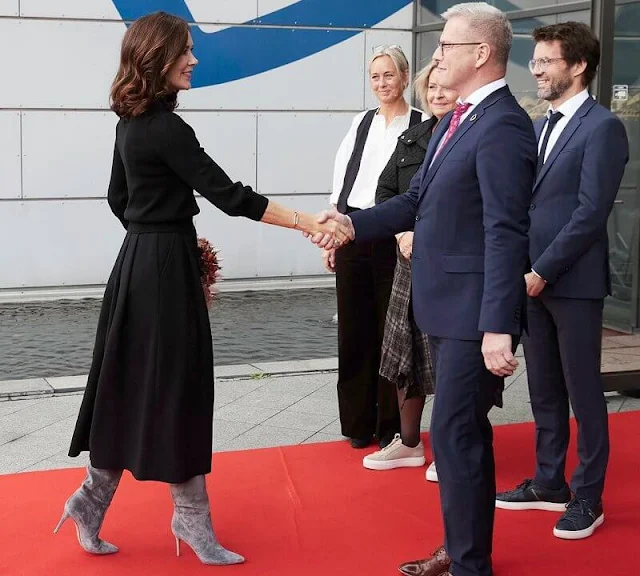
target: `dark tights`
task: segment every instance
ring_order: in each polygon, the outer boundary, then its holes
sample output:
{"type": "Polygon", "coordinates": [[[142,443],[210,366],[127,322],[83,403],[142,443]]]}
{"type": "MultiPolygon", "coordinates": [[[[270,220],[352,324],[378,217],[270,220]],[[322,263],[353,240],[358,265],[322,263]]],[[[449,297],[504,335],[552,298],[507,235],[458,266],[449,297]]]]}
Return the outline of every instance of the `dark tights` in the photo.
{"type": "Polygon", "coordinates": [[[405,446],[412,447],[416,447],[420,441],[420,426],[421,418],[425,402],[425,397],[421,396],[405,399],[405,389],[398,389],[398,404],[400,407],[401,433],[402,442],[405,446]]]}

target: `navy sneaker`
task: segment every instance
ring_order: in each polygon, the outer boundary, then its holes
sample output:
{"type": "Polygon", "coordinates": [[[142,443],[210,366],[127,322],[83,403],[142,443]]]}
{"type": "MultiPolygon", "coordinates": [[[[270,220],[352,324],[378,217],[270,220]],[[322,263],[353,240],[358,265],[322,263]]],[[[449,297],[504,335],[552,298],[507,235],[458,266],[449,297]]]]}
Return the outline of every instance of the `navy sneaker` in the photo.
{"type": "Polygon", "coordinates": [[[574,540],[587,538],[592,535],[597,528],[603,524],[604,520],[604,515],[602,502],[595,502],[590,500],[574,497],[567,506],[566,510],[557,523],[553,531],[554,536],[563,539],[574,540]]]}
{"type": "Polygon", "coordinates": [[[540,486],[530,479],[526,479],[514,489],[510,491],[501,492],[496,494],[496,507],[501,509],[512,510],[540,510],[561,512],[565,510],[571,499],[571,495],[569,487],[565,484],[563,488],[555,490],[545,488],[540,486]]]}

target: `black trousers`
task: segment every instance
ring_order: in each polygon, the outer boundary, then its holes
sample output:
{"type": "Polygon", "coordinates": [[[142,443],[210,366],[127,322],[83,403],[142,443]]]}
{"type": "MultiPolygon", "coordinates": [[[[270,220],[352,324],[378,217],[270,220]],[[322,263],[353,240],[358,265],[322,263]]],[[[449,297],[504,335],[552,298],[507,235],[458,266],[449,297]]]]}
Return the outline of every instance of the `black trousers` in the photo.
{"type": "Polygon", "coordinates": [[[387,309],[391,291],[396,261],[396,240],[392,238],[381,241],[349,244],[336,252],[336,272],[338,323],[338,348],[339,352],[338,391],[340,418],[343,435],[352,438],[369,438],[375,434],[380,438],[389,433],[400,432],[400,422],[396,391],[393,385],[379,375],[381,351],[387,309]]]}
{"type": "Polygon", "coordinates": [[[437,382],[432,412],[430,435],[434,457],[437,462],[441,503],[445,532],[445,548],[453,563],[450,572],[456,576],[488,576],[492,574],[491,560],[496,491],[492,428],[487,415],[494,403],[496,387],[501,387],[502,379],[493,375],[486,369],[481,351],[481,342],[440,338],[428,335],[437,382]]]}
{"type": "Polygon", "coordinates": [[[570,434],[569,423],[569,408],[570,402],[578,424],[578,448],[579,464],[572,477],[571,489],[579,497],[599,501],[602,495],[609,453],[608,416],[601,375],[601,349],[603,300],[556,298],[542,296],[528,299],[528,336],[524,342],[531,404],[536,426],[536,466],[535,481],[544,487],[559,488],[565,484],[565,466],[570,434]]]}

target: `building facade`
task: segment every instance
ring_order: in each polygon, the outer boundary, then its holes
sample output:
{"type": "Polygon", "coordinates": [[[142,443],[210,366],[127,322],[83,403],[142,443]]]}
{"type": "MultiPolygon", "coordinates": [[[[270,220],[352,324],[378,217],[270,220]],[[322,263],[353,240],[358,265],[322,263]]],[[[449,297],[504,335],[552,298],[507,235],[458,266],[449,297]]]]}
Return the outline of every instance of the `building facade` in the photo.
{"type": "MultiPolygon", "coordinates": [[[[326,208],[331,186],[333,156],[355,113],[375,103],[368,88],[366,62],[375,45],[399,44],[409,56],[414,70],[424,64],[434,51],[443,25],[439,15],[459,0],[215,0],[0,0],[0,48],[7,57],[0,105],[0,300],[100,293],[125,232],[107,209],[106,198],[116,118],[108,107],[109,87],[117,66],[120,41],[128,23],[146,12],[162,9],[182,16],[190,22],[200,64],[194,75],[194,89],[180,97],[180,113],[193,126],[203,146],[233,178],[286,205],[313,212],[326,208]]],[[[627,127],[632,154],[609,225],[613,295],[606,301],[606,325],[629,331],[640,326],[638,265],[640,261],[640,0],[489,0],[510,16],[516,34],[507,80],[521,103],[534,117],[544,113],[545,105],[536,99],[535,85],[525,65],[532,55],[531,31],[537,26],[569,20],[587,22],[598,32],[603,48],[602,66],[592,91],[599,101],[619,115],[627,127]]],[[[280,285],[331,282],[322,269],[317,250],[291,232],[226,217],[199,198],[201,213],[196,219],[197,229],[221,250],[225,279],[242,286],[260,286],[276,280],[280,285]]]]}

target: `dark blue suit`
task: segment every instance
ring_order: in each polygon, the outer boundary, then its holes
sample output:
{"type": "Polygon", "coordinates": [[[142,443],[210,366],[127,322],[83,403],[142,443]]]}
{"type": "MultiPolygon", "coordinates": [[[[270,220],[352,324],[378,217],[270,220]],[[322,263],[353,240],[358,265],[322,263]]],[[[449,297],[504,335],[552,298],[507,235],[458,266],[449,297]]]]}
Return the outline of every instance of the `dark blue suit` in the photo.
{"type": "MultiPolygon", "coordinates": [[[[537,463],[535,481],[544,487],[559,488],[565,485],[565,463],[569,437],[569,399],[579,426],[578,447],[580,463],[573,476],[571,488],[578,497],[599,501],[603,490],[609,450],[607,412],[600,372],[603,300],[610,290],[607,223],[628,159],[628,143],[624,126],[612,113],[589,98],[569,121],[553,147],[535,183],[530,211],[530,256],[532,268],[549,283],[539,296],[528,300],[528,337],[524,343],[532,408],[536,424],[537,463]]],[[[538,140],[546,122],[544,118],[535,123],[538,140]]]]}
{"type": "Polygon", "coordinates": [[[431,439],[438,471],[445,528],[445,547],[453,561],[452,572],[455,576],[490,575],[495,491],[495,476],[491,428],[487,415],[503,382],[485,369],[480,343],[485,332],[506,333],[519,337],[523,323],[525,296],[524,276],[528,258],[528,213],[535,170],[536,146],[532,122],[506,87],[497,90],[476,106],[432,162],[438,144],[447,130],[452,115],[445,117],[435,129],[423,166],[412,181],[409,191],[374,208],[351,214],[357,241],[367,241],[414,228],[412,271],[412,302],[414,315],[421,330],[429,335],[435,365],[437,386],[431,428],[431,439]]]}

